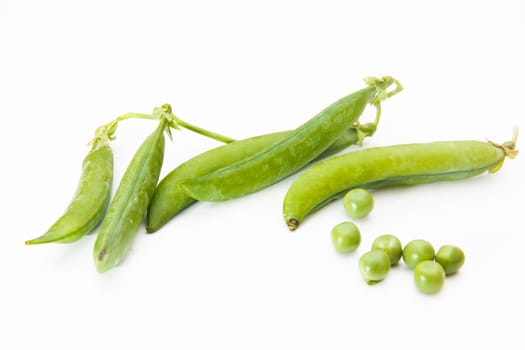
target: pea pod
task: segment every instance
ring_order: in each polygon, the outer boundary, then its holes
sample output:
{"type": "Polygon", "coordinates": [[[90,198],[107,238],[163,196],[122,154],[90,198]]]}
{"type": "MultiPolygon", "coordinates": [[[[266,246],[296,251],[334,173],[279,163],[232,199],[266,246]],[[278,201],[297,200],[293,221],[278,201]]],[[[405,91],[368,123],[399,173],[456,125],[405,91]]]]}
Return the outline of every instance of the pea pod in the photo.
{"type": "Polygon", "coordinates": [[[275,183],[299,170],[318,156],[345,130],[352,126],[357,120],[369,103],[375,105],[380,114],[380,101],[400,91],[402,88],[396,80],[389,76],[382,79],[370,78],[366,80],[369,86],[354,93],[346,96],[333,103],[308,121],[291,132],[284,138],[250,157],[206,175],[182,182],[179,186],[195,199],[205,201],[222,201],[239,197],[258,191],[275,183]],[[394,83],[397,87],[394,91],[387,93],[386,89],[394,83]]]}
{"type": "Polygon", "coordinates": [[[100,223],[105,213],[110,198],[113,174],[113,154],[107,137],[98,137],[93,141],[91,149],[84,159],[82,165],[82,173],[74,196],[63,215],[51,226],[47,232],[37,238],[26,241],[25,244],[30,245],[54,242],[61,243],[70,243],[78,240],[95,229],[100,223]]]}
{"type": "Polygon", "coordinates": [[[152,194],[158,181],[163,161],[164,151],[164,133],[168,128],[168,118],[162,118],[156,130],[144,141],[135,154],[122,178],[114,197],[109,206],[108,211],[101,225],[94,247],[94,258],[96,266],[98,272],[104,272],[116,266],[124,259],[143,220],[152,194]]]}
{"type": "MultiPolygon", "coordinates": [[[[251,156],[286,137],[292,131],[282,131],[253,137],[220,146],[200,154],[186,161],[174,169],[159,182],[153,194],[147,211],[146,226],[147,231],[151,233],[156,231],[177,214],[197,201],[176,185],[183,181],[205,175],[251,156]]],[[[372,135],[375,128],[371,123],[355,128],[351,128],[342,133],[339,138],[314,160],[325,158],[346,148],[350,145],[359,142],[359,132],[363,137],[372,135]]]]}
{"type": "Polygon", "coordinates": [[[506,156],[513,158],[518,152],[514,150],[516,135],[513,141],[500,145],[489,142],[471,141],[456,141],[398,145],[365,149],[330,158],[311,167],[302,173],[291,185],[284,199],[283,208],[283,215],[290,230],[295,230],[305,217],[343,195],[350,189],[358,187],[363,188],[375,188],[398,185],[412,185],[443,181],[459,180],[478,175],[486,171],[495,172],[501,167],[506,156]]]}

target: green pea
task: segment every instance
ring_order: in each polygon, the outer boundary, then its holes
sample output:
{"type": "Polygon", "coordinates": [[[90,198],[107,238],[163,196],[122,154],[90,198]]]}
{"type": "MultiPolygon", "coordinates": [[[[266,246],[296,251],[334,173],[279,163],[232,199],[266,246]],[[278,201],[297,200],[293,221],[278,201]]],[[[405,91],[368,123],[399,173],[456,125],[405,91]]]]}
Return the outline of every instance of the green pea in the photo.
{"type": "Polygon", "coordinates": [[[390,186],[411,185],[464,179],[486,172],[493,173],[500,169],[506,157],[513,158],[517,153],[514,139],[500,146],[490,142],[466,141],[435,142],[375,147],[345,153],[320,162],[303,171],[291,185],[286,193],[283,204],[283,215],[286,223],[293,231],[309,215],[331,202],[342,197],[351,188],[378,188],[390,186]]]}
{"type": "Polygon", "coordinates": [[[331,232],[332,243],[336,251],[340,253],[348,253],[352,252],[356,250],[360,244],[361,240],[361,235],[357,225],[351,222],[342,222],[334,227],[331,232]]]}
{"type": "Polygon", "coordinates": [[[372,250],[362,255],[359,260],[359,266],[360,272],[363,278],[367,284],[372,285],[377,283],[385,279],[390,269],[390,258],[384,251],[380,250],[372,250]]]}
{"type": "Polygon", "coordinates": [[[420,262],[428,260],[433,260],[435,256],[435,251],[432,245],[428,241],[421,239],[416,239],[406,244],[403,250],[403,259],[407,266],[412,269],[420,262]]]}
{"type": "Polygon", "coordinates": [[[347,214],[350,218],[357,219],[362,218],[368,215],[372,210],[374,206],[374,200],[371,194],[365,189],[360,188],[356,188],[347,192],[343,199],[344,208],[347,214]]]}
{"type": "Polygon", "coordinates": [[[465,256],[463,251],[459,247],[452,245],[442,245],[436,254],[435,259],[443,268],[446,275],[450,275],[456,273],[463,265],[465,261],[465,256]]]}
{"type": "Polygon", "coordinates": [[[427,261],[422,261],[417,264],[414,269],[414,281],[418,290],[424,293],[429,294],[437,293],[443,287],[445,280],[445,272],[440,264],[434,261],[426,260],[427,261]]]}
{"type": "Polygon", "coordinates": [[[387,234],[386,235],[382,235],[376,238],[372,243],[371,250],[382,250],[389,256],[391,265],[394,265],[398,263],[402,255],[402,246],[400,240],[396,236],[387,234]]]}
{"type": "Polygon", "coordinates": [[[247,158],[209,174],[182,182],[178,185],[194,199],[205,201],[223,201],[244,196],[267,187],[294,173],[309,163],[334,142],[346,129],[355,124],[367,106],[371,104],[377,107],[377,115],[379,115],[381,100],[401,91],[401,87],[393,77],[384,77],[383,79],[371,78],[366,80],[368,87],[346,96],[334,102],[278,142],[247,158]],[[398,88],[390,92],[384,91],[394,83],[398,88]]]}

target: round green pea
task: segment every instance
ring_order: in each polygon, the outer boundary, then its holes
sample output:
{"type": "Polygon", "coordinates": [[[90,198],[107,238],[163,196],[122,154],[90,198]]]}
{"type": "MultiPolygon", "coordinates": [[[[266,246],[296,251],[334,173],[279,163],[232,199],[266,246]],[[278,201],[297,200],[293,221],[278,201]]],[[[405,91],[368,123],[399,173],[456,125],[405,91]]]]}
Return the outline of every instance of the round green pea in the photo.
{"type": "Polygon", "coordinates": [[[390,269],[390,258],[384,251],[380,250],[372,250],[360,256],[359,262],[359,266],[360,272],[363,278],[367,284],[372,285],[377,283],[385,279],[390,269]]]}
{"type": "Polygon", "coordinates": [[[344,207],[347,214],[350,218],[357,219],[367,216],[372,210],[374,206],[374,201],[372,195],[367,190],[360,188],[356,188],[347,192],[344,197],[343,200],[344,207]]]}
{"type": "Polygon", "coordinates": [[[393,235],[386,234],[377,237],[372,243],[371,250],[382,250],[388,255],[390,260],[390,264],[393,265],[397,264],[401,258],[402,254],[402,245],[400,241],[397,237],[393,235]]]}
{"type": "Polygon", "coordinates": [[[437,293],[443,287],[445,280],[445,272],[441,265],[435,261],[429,260],[425,260],[427,261],[422,261],[417,264],[414,269],[414,281],[416,286],[418,290],[424,293],[429,294],[437,293]]]}
{"type": "Polygon", "coordinates": [[[343,222],[333,227],[332,232],[331,230],[332,243],[336,251],[340,253],[348,253],[352,252],[356,250],[360,244],[361,240],[361,235],[357,225],[351,222],[343,222]]]}
{"type": "Polygon", "coordinates": [[[443,268],[446,275],[450,275],[455,273],[461,268],[465,261],[465,256],[463,251],[459,247],[452,245],[442,245],[436,254],[435,259],[443,268]]]}
{"type": "Polygon", "coordinates": [[[404,248],[402,253],[403,259],[406,264],[410,269],[414,269],[416,265],[420,262],[428,260],[433,260],[435,256],[435,251],[432,245],[428,241],[421,239],[416,239],[406,244],[404,248]]]}

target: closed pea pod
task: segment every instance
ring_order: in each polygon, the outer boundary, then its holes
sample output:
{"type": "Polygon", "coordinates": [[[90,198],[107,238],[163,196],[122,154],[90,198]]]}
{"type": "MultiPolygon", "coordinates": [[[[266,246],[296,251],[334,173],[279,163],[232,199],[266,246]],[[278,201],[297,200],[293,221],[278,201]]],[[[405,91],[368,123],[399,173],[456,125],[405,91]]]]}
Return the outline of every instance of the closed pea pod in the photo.
{"type": "Polygon", "coordinates": [[[389,76],[382,79],[372,78],[365,80],[369,86],[354,93],[340,99],[329,106],[278,142],[248,158],[206,175],[182,182],[179,186],[195,199],[205,201],[222,201],[240,197],[260,190],[277,182],[308,164],[326,149],[345,130],[352,126],[357,120],[369,103],[377,107],[378,115],[380,114],[380,101],[399,92],[402,88],[396,80],[389,76]],[[387,93],[386,89],[392,85],[396,84],[396,89],[387,93]]]}
{"type": "MultiPolygon", "coordinates": [[[[164,177],[157,186],[152,197],[147,211],[146,226],[147,231],[151,233],[156,231],[176,215],[196,201],[177,185],[186,180],[205,175],[251,156],[286,137],[291,131],[283,131],[253,137],[226,144],[200,154],[188,160],[177,167],[164,177]]],[[[344,132],[313,161],[325,158],[344,149],[353,144],[360,143],[364,137],[371,136],[375,130],[373,123],[350,128],[344,132]]]]}
{"type": "MultiPolygon", "coordinates": [[[[109,206],[108,211],[101,225],[94,247],[94,259],[98,272],[104,272],[116,266],[124,259],[143,220],[152,194],[159,178],[164,156],[164,132],[169,129],[167,117],[162,117],[156,131],[149,135],[136,152],[121,180],[114,197],[109,206]]],[[[170,114],[171,110],[165,104],[159,112],[162,116],[170,114]]]]}
{"type": "Polygon", "coordinates": [[[305,217],[341,196],[350,189],[358,187],[365,188],[376,188],[399,185],[411,185],[443,181],[459,180],[478,175],[486,171],[495,172],[501,167],[506,156],[513,158],[517,153],[515,149],[516,133],[513,141],[500,145],[489,142],[471,141],[456,141],[398,145],[364,149],[331,158],[314,165],[302,173],[291,185],[285,197],[283,205],[283,215],[290,230],[295,230],[305,217]]]}
{"type": "Polygon", "coordinates": [[[91,149],[84,159],[82,165],[82,173],[75,193],[67,208],[61,217],[50,227],[48,231],[39,237],[25,242],[26,245],[30,245],[54,242],[59,243],[70,243],[76,241],[92,231],[98,226],[103,218],[110,199],[113,174],[113,153],[109,144],[109,134],[112,132],[103,128],[98,128],[96,137],[92,142],[91,149]]]}

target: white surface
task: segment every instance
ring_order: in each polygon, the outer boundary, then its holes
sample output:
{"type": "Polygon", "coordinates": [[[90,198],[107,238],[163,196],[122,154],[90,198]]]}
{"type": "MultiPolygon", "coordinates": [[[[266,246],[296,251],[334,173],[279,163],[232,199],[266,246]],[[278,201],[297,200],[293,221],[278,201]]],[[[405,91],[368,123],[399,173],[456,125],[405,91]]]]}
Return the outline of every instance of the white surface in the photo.
{"type": "MultiPolygon", "coordinates": [[[[289,233],[281,216],[282,199],[293,177],[261,192],[226,203],[201,203],[185,211],[155,235],[146,235],[142,228],[124,264],[102,276],[95,271],[91,256],[94,234],[70,245],[23,246],[25,240],[41,234],[61,214],[75,190],[88,142],[96,127],[127,111],[146,112],[168,101],[179,118],[237,138],[296,127],[337,98],[362,87],[363,76],[392,74],[402,82],[406,90],[383,104],[383,117],[377,133],[366,146],[449,139],[508,140],[515,124],[525,130],[523,108],[525,8],[523,1],[374,1],[355,3],[347,1],[267,1],[256,3],[237,1],[3,1],[0,5],[0,90],[3,226],[0,242],[1,285],[0,290],[0,349],[80,349],[146,347],[150,349],[361,349],[365,346],[412,349],[477,348],[523,349],[522,320],[525,311],[523,275],[523,207],[524,155],[506,163],[500,172],[460,182],[376,192],[376,207],[371,216],[358,222],[364,239],[357,253],[341,257],[332,250],[329,235],[330,227],[346,219],[341,205],[334,203],[308,219],[296,233],[289,233]],[[393,233],[405,243],[414,238],[425,238],[438,247],[446,242],[462,246],[468,259],[460,274],[448,279],[442,292],[431,297],[418,293],[405,266],[396,267],[384,282],[370,288],[360,278],[356,263],[377,235],[393,233]]],[[[134,151],[155,125],[145,120],[122,123],[115,142],[115,188],[134,151]]],[[[167,145],[163,174],[190,157],[218,144],[182,130],[167,145]]]]}

